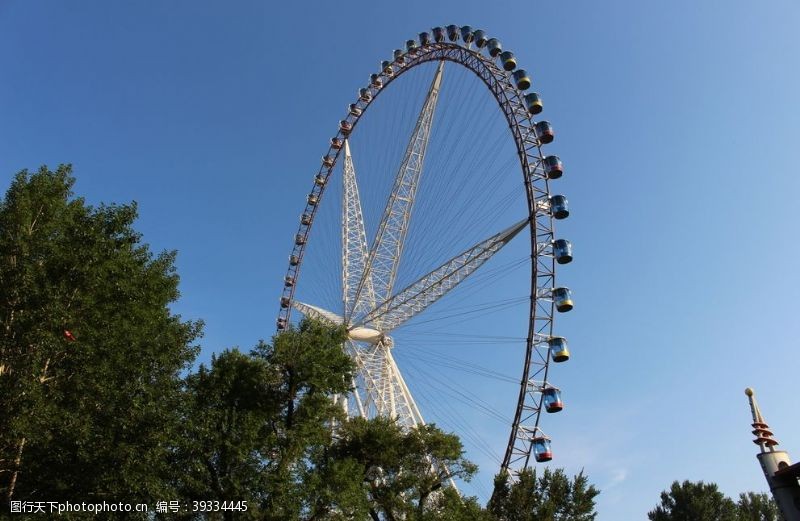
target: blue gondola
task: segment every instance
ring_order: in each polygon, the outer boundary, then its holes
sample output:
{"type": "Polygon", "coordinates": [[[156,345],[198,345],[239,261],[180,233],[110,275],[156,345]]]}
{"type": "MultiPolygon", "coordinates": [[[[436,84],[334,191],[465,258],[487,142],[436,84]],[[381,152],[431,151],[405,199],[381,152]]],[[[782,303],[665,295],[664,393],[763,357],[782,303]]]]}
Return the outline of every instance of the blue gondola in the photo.
{"type": "Polygon", "coordinates": [[[569,288],[563,287],[559,287],[552,290],[552,296],[557,312],[567,312],[573,309],[573,302],[569,288]]]}
{"type": "Polygon", "coordinates": [[[570,357],[567,341],[564,337],[554,336],[548,340],[548,346],[552,360],[557,363],[566,362],[570,357]]]}
{"type": "Polygon", "coordinates": [[[563,164],[559,157],[554,155],[544,157],[543,164],[546,175],[549,179],[555,179],[560,178],[563,174],[563,164]]]}
{"type": "Polygon", "coordinates": [[[571,243],[567,240],[563,239],[558,239],[553,242],[553,256],[558,264],[565,264],[570,263],[573,259],[571,243]]]}
{"type": "Polygon", "coordinates": [[[431,40],[430,37],[430,33],[426,32],[421,32],[420,34],[419,32],[419,37],[420,45],[425,45],[429,44],[431,40]]]}
{"type": "Polygon", "coordinates": [[[456,25],[448,25],[446,29],[447,29],[447,34],[450,41],[457,41],[459,38],[460,34],[459,27],[456,25]]]}
{"type": "Polygon", "coordinates": [[[444,41],[445,37],[445,30],[441,27],[436,27],[432,29],[433,37],[434,41],[438,43],[444,41]]]}
{"type": "Polygon", "coordinates": [[[539,121],[535,126],[536,134],[541,144],[551,143],[554,138],[554,131],[552,126],[549,122],[545,121],[539,121]]]}
{"type": "Polygon", "coordinates": [[[462,38],[464,42],[468,44],[472,42],[474,38],[474,34],[471,26],[466,25],[460,28],[462,38]]]}
{"type": "Polygon", "coordinates": [[[567,198],[563,195],[554,195],[550,197],[550,211],[554,218],[559,220],[567,218],[569,215],[569,209],[568,202],[567,198]]]}
{"type": "Polygon", "coordinates": [[[527,90],[531,85],[531,80],[527,73],[524,69],[517,69],[513,74],[513,78],[515,82],[516,86],[519,90],[527,90]]]}
{"type": "Polygon", "coordinates": [[[544,436],[534,437],[532,441],[534,456],[537,462],[546,462],[552,460],[552,452],[550,439],[544,436]]]}
{"type": "Polygon", "coordinates": [[[488,40],[485,31],[481,30],[476,30],[473,35],[475,43],[478,48],[482,48],[487,45],[488,40]]]}
{"type": "Polygon", "coordinates": [[[560,390],[554,387],[549,387],[543,390],[543,402],[546,412],[551,413],[560,412],[563,408],[563,404],[560,390]]]}
{"type": "Polygon", "coordinates": [[[538,114],[542,112],[543,106],[542,101],[538,93],[529,93],[524,96],[526,107],[531,114],[538,114]]]}
{"type": "Polygon", "coordinates": [[[516,68],[517,64],[516,60],[512,51],[505,51],[500,54],[500,60],[503,67],[505,71],[512,71],[516,68]]]}
{"type": "Polygon", "coordinates": [[[487,43],[487,48],[490,56],[495,57],[502,52],[502,45],[499,40],[495,38],[490,38],[487,43]]]}
{"type": "MultiPolygon", "coordinates": [[[[416,52],[417,48],[417,42],[414,40],[409,39],[411,40],[407,40],[406,45],[406,49],[410,54],[414,54],[416,52]]],[[[427,36],[427,33],[423,33],[421,34],[426,34],[427,36]]]]}

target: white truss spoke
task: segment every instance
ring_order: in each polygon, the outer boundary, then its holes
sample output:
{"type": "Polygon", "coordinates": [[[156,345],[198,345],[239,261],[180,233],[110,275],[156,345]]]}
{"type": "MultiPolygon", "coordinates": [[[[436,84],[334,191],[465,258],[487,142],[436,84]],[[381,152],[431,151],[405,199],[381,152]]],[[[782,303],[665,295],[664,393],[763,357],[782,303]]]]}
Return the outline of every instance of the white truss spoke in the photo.
{"type": "Polygon", "coordinates": [[[409,286],[367,314],[363,320],[363,325],[378,327],[385,334],[413,318],[465,280],[523,229],[527,226],[529,219],[524,219],[505,230],[467,249],[409,286]]]}
{"type": "Polygon", "coordinates": [[[362,210],[356,176],[348,140],[344,140],[344,147],[345,156],[343,172],[342,231],[342,242],[343,274],[342,272],[344,313],[347,320],[351,315],[373,308],[375,304],[375,296],[371,277],[364,280],[363,297],[360,301],[360,305],[356,306],[356,295],[362,275],[365,273],[368,255],[368,249],[362,210]]]}
{"type": "Polygon", "coordinates": [[[374,292],[375,301],[384,302],[392,293],[421,173],[431,130],[431,126],[438,98],[444,61],[441,61],[436,72],[398,172],[373,244],[370,250],[366,268],[362,274],[356,294],[354,308],[360,308],[366,298],[368,282],[371,282],[374,292]]]}
{"type": "Polygon", "coordinates": [[[344,319],[340,316],[332,312],[326,310],[322,308],[294,300],[292,303],[293,307],[308,317],[330,323],[338,326],[344,324],[344,319]]]}

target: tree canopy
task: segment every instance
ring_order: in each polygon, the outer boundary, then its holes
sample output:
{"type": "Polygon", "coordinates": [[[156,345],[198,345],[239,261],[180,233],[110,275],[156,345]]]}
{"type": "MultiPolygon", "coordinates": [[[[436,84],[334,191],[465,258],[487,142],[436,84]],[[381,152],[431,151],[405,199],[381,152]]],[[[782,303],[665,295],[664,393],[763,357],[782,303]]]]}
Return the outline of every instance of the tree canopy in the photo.
{"type": "Polygon", "coordinates": [[[589,484],[587,477],[582,472],[570,479],[562,469],[553,470],[546,468],[538,477],[536,469],[526,469],[521,472],[515,481],[511,481],[509,476],[503,473],[496,477],[494,495],[488,506],[489,511],[500,521],[534,521],[544,519],[556,521],[591,521],[596,518],[595,499],[600,490],[589,484]]]}
{"type": "Polygon", "coordinates": [[[191,470],[179,478],[178,488],[184,497],[223,500],[246,498],[249,506],[247,513],[237,513],[236,518],[281,519],[432,519],[439,515],[460,515],[481,509],[473,498],[465,502],[444,487],[450,478],[469,479],[477,468],[465,459],[459,439],[430,425],[406,432],[391,418],[347,419],[331,397],[349,390],[354,366],[341,347],[345,331],[307,320],[274,338],[272,344],[261,343],[247,355],[233,349],[213,356],[210,367],[203,366],[187,378],[187,413],[178,459],[180,466],[191,470]]]}
{"type": "Polygon", "coordinates": [[[181,389],[180,374],[194,358],[201,323],[183,321],[168,308],[178,297],[178,278],[174,268],[175,251],[153,255],[132,226],[137,215],[136,204],[90,206],[71,193],[74,182],[69,165],[51,171],[44,167],[34,173],[23,171],[16,175],[0,207],[0,426],[0,490],[6,504],[12,497],[50,501],[73,500],[79,496],[124,501],[167,494],[169,443],[178,426],[174,415],[181,389]]]}
{"type": "Polygon", "coordinates": [[[673,482],[669,491],[662,491],[660,504],[647,514],[650,521],[777,521],[781,519],[777,506],[772,498],[766,494],[750,492],[740,494],[738,502],[735,502],[720,491],[715,483],[694,482],[686,480],[681,483],[677,481],[673,482]]]}

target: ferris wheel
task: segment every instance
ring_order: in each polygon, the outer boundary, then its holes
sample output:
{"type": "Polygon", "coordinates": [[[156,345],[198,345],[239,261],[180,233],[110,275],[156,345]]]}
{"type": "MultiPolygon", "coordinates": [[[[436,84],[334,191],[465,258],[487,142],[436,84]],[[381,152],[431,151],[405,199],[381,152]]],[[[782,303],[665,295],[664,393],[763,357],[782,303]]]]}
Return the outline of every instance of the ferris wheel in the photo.
{"type": "Polygon", "coordinates": [[[439,377],[432,365],[438,343],[449,342],[456,349],[437,361],[447,367],[466,369],[469,374],[502,377],[515,389],[505,404],[494,405],[476,396],[476,405],[499,417],[510,433],[498,466],[514,474],[532,463],[552,460],[551,439],[543,430],[544,414],[563,410],[561,390],[550,382],[550,362],[565,362],[570,356],[566,339],[554,330],[554,315],[574,308],[570,289],[556,284],[556,266],[572,262],[572,244],[555,234],[554,221],[569,217],[567,197],[551,192],[551,184],[564,173],[562,161],[542,149],[554,139],[554,129],[548,121],[534,119],[544,108],[539,94],[530,91],[531,78],[499,40],[469,26],[448,25],[423,32],[392,55],[359,91],[321,161],[300,219],[286,273],[277,324],[278,332],[290,327],[292,309],[305,316],[347,327],[348,337],[344,347],[358,368],[351,395],[335,398],[351,416],[390,416],[409,429],[430,421],[428,408],[416,402],[417,393],[428,388],[430,409],[471,392],[457,387],[461,377],[439,377]],[[499,359],[511,358],[516,377],[507,377],[488,366],[499,359]],[[493,346],[467,363],[467,346],[482,339],[493,346]],[[442,107],[448,77],[455,77],[453,101],[442,107]],[[417,327],[417,348],[403,342],[404,329],[417,327]],[[506,338],[518,344],[509,354],[493,344],[506,338]],[[522,294],[513,299],[517,312],[510,311],[503,293],[512,290],[522,294]],[[397,101],[381,107],[378,98],[390,97],[397,81],[397,101]],[[506,250],[513,250],[518,259],[495,265],[506,250]],[[465,83],[484,91],[483,95],[464,93],[465,83]],[[517,331],[517,338],[498,335],[499,329],[517,331]],[[481,300],[481,292],[500,296],[500,300],[481,300]],[[487,137],[489,128],[499,129],[496,140],[487,137]],[[438,320],[449,321],[450,327],[429,326],[438,320]],[[505,166],[496,164],[503,153],[508,157],[505,166]],[[495,308],[503,311],[501,318],[491,318],[495,308]],[[440,118],[451,124],[437,131],[440,118]],[[415,382],[404,378],[415,368],[415,382]],[[373,161],[362,161],[362,155],[372,153],[373,161]],[[472,106],[466,96],[480,98],[472,106]],[[517,279],[510,282],[501,279],[509,274],[517,279]],[[521,239],[527,229],[530,242],[521,239]]]}

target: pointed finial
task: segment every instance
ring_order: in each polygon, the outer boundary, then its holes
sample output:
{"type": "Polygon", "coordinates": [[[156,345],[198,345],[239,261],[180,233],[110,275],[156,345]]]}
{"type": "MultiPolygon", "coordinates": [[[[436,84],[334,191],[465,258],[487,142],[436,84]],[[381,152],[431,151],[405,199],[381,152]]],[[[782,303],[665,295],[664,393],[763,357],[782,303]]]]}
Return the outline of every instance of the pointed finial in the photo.
{"type": "Polygon", "coordinates": [[[745,389],[745,393],[748,397],[750,405],[753,421],[752,425],[754,429],[752,432],[756,437],[754,443],[760,446],[761,452],[765,452],[767,448],[771,451],[774,451],[774,446],[778,445],[778,441],[774,439],[773,434],[769,429],[768,424],[764,421],[757,403],[755,399],[755,394],[753,389],[749,387],[745,389]]]}

